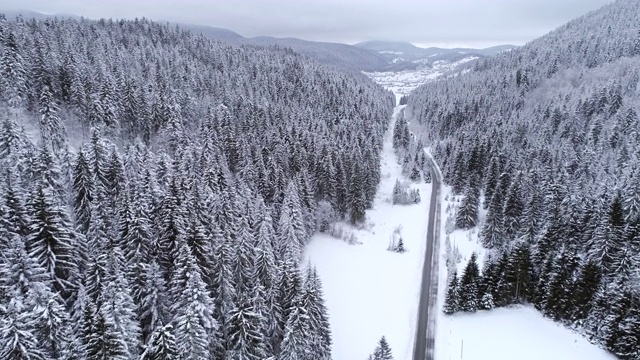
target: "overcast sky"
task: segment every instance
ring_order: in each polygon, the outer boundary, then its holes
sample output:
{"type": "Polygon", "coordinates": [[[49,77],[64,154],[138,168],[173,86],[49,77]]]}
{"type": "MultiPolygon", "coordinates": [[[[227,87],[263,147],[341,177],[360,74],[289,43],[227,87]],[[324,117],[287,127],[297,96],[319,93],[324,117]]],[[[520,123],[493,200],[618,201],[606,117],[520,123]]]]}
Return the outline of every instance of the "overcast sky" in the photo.
{"type": "Polygon", "coordinates": [[[147,17],[151,19],[173,21],[228,28],[248,37],[262,35],[281,37],[295,37],[310,40],[352,43],[369,40],[390,40],[407,41],[424,46],[464,46],[481,47],[509,43],[519,45],[542,35],[570,20],[613,1],[608,0],[369,0],[103,0],[0,0],[0,8],[9,10],[26,9],[49,13],[69,13],[92,18],[110,17],[117,18],[147,17]]]}

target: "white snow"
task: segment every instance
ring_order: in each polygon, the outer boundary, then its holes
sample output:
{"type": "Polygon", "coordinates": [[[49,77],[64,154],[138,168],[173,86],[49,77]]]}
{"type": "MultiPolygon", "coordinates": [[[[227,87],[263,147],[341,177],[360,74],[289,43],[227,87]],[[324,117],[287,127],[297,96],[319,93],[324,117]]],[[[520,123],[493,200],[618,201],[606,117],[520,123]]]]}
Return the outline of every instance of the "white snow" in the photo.
{"type": "Polygon", "coordinates": [[[469,56],[455,62],[450,62],[442,60],[434,62],[431,66],[422,66],[415,70],[410,70],[395,72],[374,72],[365,74],[386,88],[393,91],[399,97],[403,95],[408,95],[412,90],[425,83],[433,81],[444,74],[449,72],[455,69],[459,66],[470,61],[477,59],[477,57],[469,56]]]}
{"type": "MultiPolygon", "coordinates": [[[[495,309],[490,311],[479,311],[473,314],[459,313],[449,316],[442,313],[447,282],[447,272],[445,258],[446,249],[445,245],[447,216],[452,213],[453,205],[461,198],[453,199],[450,187],[443,187],[443,194],[441,230],[439,285],[435,353],[437,360],[463,359],[484,360],[606,360],[617,358],[602,349],[590,343],[581,335],[544,317],[531,306],[521,306],[495,309]]],[[[453,246],[457,246],[463,258],[457,267],[458,274],[461,274],[471,253],[475,251],[478,255],[480,269],[486,252],[478,242],[478,227],[468,231],[457,230],[448,235],[453,246]]],[[[486,211],[480,210],[480,224],[482,224],[486,211]]]]}
{"type": "MultiPolygon", "coordinates": [[[[367,211],[367,225],[362,229],[351,228],[362,244],[352,245],[324,234],[315,235],[306,249],[305,258],[316,266],[322,280],[331,324],[334,360],[364,360],[372,352],[381,336],[386,336],[396,360],[407,360],[411,358],[415,333],[415,318],[417,311],[425,246],[429,198],[431,193],[431,185],[422,183],[412,185],[420,190],[421,204],[407,206],[391,205],[391,196],[396,179],[401,177],[401,170],[392,147],[391,131],[387,131],[381,161],[382,178],[372,210],[367,211]],[[400,254],[386,250],[394,231],[398,226],[402,226],[401,234],[408,252],[400,254]]],[[[393,121],[400,110],[403,106],[398,106],[395,111],[393,121]]]]}
{"type": "Polygon", "coordinates": [[[555,323],[551,320],[544,317],[532,307],[518,307],[514,308],[500,308],[489,311],[481,311],[474,314],[456,314],[439,319],[436,341],[436,359],[441,360],[457,359],[492,360],[589,360],[617,359],[614,356],[588,342],[585,338],[561,325],[555,323]]]}

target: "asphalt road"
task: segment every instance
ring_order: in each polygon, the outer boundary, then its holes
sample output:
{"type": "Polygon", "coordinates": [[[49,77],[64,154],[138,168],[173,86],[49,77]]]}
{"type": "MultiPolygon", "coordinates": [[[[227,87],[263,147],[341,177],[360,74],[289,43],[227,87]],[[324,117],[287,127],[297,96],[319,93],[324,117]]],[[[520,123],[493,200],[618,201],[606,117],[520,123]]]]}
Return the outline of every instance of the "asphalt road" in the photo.
{"type": "Polygon", "coordinates": [[[440,202],[441,176],[440,172],[436,170],[437,166],[430,156],[428,158],[431,163],[432,183],[432,191],[430,199],[430,206],[428,222],[426,254],[425,254],[417,320],[417,324],[416,337],[414,343],[414,347],[413,360],[434,360],[435,334],[435,322],[437,315],[437,303],[438,255],[438,249],[440,229],[440,202]]]}

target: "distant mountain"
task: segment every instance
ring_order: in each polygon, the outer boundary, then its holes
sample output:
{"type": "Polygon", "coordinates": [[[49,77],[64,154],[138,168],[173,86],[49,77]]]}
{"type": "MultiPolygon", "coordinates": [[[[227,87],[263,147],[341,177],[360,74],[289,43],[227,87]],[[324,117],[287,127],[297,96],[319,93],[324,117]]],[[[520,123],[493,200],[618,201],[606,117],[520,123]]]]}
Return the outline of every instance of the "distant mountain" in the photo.
{"type": "Polygon", "coordinates": [[[32,18],[38,20],[43,20],[49,18],[70,18],[79,19],[80,16],[69,14],[60,13],[56,14],[46,14],[34,11],[28,10],[1,10],[0,8],[0,13],[4,14],[7,19],[12,19],[21,16],[26,19],[32,18]]]}
{"type": "MultiPolygon", "coordinates": [[[[455,62],[466,58],[491,56],[503,51],[515,48],[511,44],[484,49],[467,49],[421,48],[407,42],[372,41],[351,45],[338,43],[309,41],[295,38],[279,38],[264,36],[248,38],[228,29],[199,25],[168,22],[191,32],[216,40],[234,44],[244,44],[287,47],[298,53],[312,58],[324,64],[355,70],[370,72],[414,70],[420,68],[431,67],[435,61],[455,62]]],[[[25,18],[34,18],[40,20],[53,17],[78,18],[78,16],[67,14],[60,14],[50,15],[28,10],[4,11],[7,18],[13,18],[20,15],[25,18]]]]}
{"type": "Polygon", "coordinates": [[[513,45],[501,45],[483,49],[465,48],[452,48],[452,49],[433,47],[425,48],[418,47],[410,43],[406,42],[376,41],[361,42],[354,45],[356,47],[373,51],[378,53],[391,63],[414,62],[418,61],[423,62],[426,60],[431,63],[438,60],[455,61],[465,57],[474,56],[478,57],[491,56],[495,55],[501,52],[511,50],[518,47],[513,45]]]}
{"type": "Polygon", "coordinates": [[[294,51],[313,58],[322,63],[352,69],[366,71],[379,71],[385,69],[389,64],[384,57],[373,51],[356,47],[351,45],[337,43],[308,41],[295,38],[278,38],[262,36],[263,37],[243,38],[241,41],[245,43],[259,45],[276,45],[290,48],[294,51]]]}
{"type": "Polygon", "coordinates": [[[239,34],[233,31],[228,29],[208,26],[178,23],[177,25],[181,28],[188,30],[195,34],[201,34],[209,38],[225,41],[231,42],[244,40],[245,38],[239,34]]]}

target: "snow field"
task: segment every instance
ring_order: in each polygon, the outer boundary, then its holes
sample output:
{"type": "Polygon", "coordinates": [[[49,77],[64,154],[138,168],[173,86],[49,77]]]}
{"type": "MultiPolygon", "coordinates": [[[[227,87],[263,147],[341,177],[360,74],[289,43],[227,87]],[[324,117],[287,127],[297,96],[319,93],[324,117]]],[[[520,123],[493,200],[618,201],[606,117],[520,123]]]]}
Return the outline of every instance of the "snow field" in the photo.
{"type": "Polygon", "coordinates": [[[343,240],[333,238],[326,234],[316,234],[306,248],[305,259],[316,266],[322,281],[332,330],[334,360],[364,360],[371,354],[381,336],[386,336],[396,360],[410,360],[412,354],[415,331],[418,302],[425,248],[429,199],[431,194],[431,185],[422,183],[411,185],[420,190],[421,200],[419,204],[407,206],[392,205],[391,198],[396,179],[402,177],[392,145],[391,135],[396,116],[404,106],[398,106],[395,111],[391,126],[385,137],[384,147],[381,157],[381,180],[372,210],[367,210],[367,223],[361,230],[349,226],[361,244],[349,245],[343,240]],[[401,234],[407,252],[400,254],[386,250],[397,226],[401,226],[401,234]]]}
{"type": "MultiPolygon", "coordinates": [[[[436,331],[436,360],[451,360],[455,359],[472,360],[608,360],[617,358],[604,350],[590,343],[581,335],[564,326],[544,317],[531,306],[519,306],[467,313],[459,313],[449,316],[442,313],[447,284],[446,253],[446,226],[448,214],[452,211],[455,201],[451,195],[451,187],[443,186],[443,195],[441,227],[440,262],[438,298],[438,315],[436,331]]],[[[459,249],[462,259],[457,265],[458,276],[460,276],[472,252],[477,252],[480,270],[486,253],[478,241],[478,227],[468,231],[456,230],[449,235],[451,246],[459,249]]],[[[483,223],[486,210],[480,209],[479,224],[483,223]]]]}

